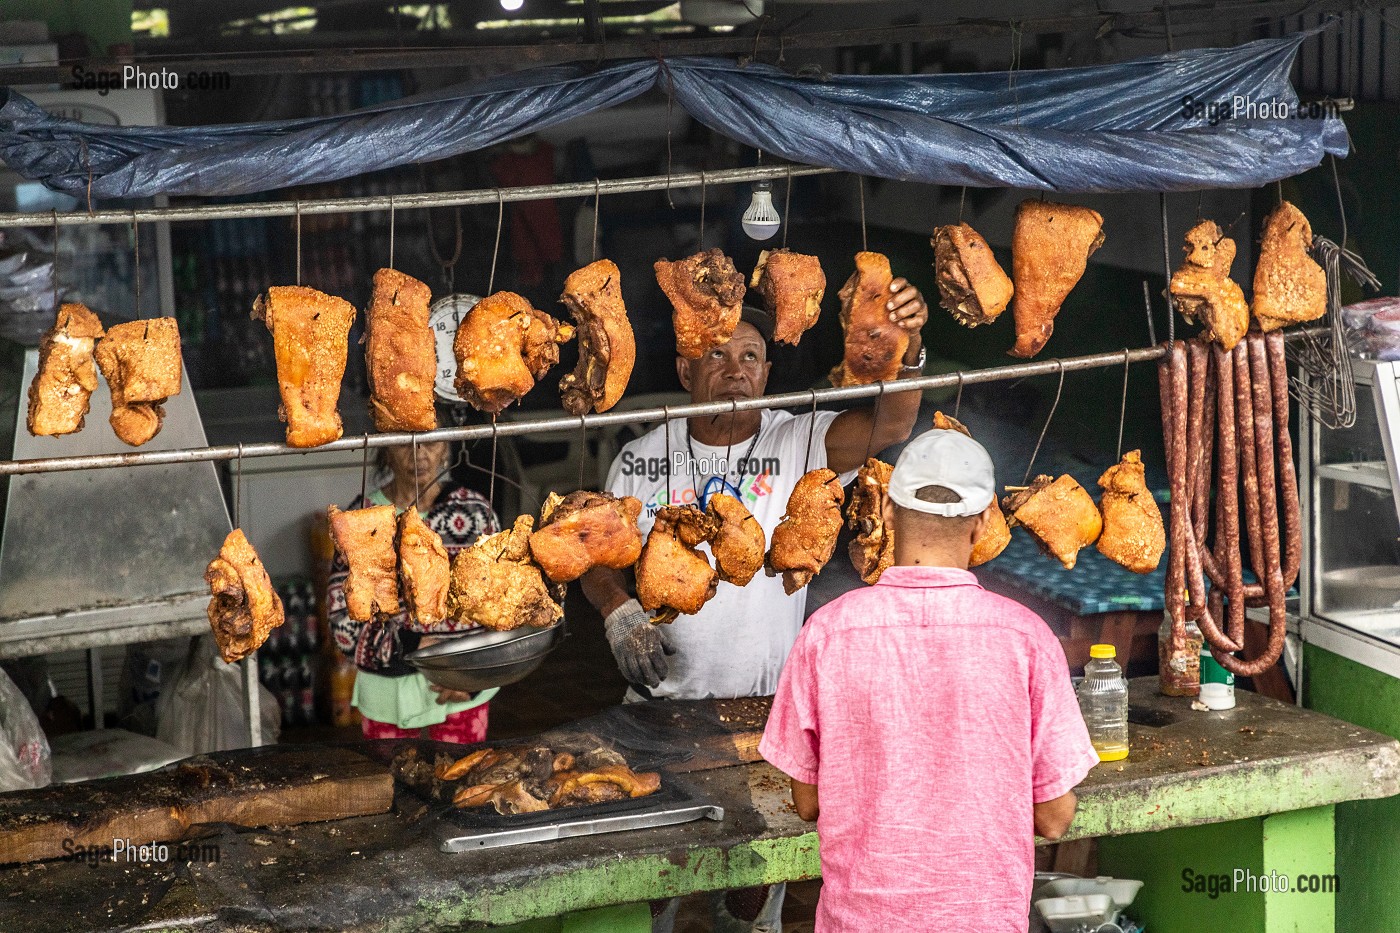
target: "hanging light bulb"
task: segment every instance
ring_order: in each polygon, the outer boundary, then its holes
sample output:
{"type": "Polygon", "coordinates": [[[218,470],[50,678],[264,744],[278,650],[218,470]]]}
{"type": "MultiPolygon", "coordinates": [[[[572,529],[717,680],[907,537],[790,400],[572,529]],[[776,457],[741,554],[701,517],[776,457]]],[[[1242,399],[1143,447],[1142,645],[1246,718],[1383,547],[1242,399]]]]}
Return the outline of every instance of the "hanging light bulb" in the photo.
{"type": "Polygon", "coordinates": [[[523,6],[523,0],[500,0],[500,4],[504,11],[513,12],[520,10],[523,6]]]}
{"type": "Polygon", "coordinates": [[[767,240],[776,234],[781,226],[781,220],[772,201],[771,182],[763,181],[755,183],[750,204],[742,216],[742,226],[746,235],[755,240],[767,240]]]}

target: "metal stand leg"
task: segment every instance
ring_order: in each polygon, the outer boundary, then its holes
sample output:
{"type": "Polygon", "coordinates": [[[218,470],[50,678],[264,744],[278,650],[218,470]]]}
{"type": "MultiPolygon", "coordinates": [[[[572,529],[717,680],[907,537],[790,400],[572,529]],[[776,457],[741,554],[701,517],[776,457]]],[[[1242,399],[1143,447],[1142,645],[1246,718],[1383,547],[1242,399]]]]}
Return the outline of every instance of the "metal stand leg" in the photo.
{"type": "Polygon", "coordinates": [[[88,648],[87,653],[87,677],[89,706],[92,716],[94,730],[104,728],[104,717],[105,709],[103,676],[101,661],[100,648],[88,648]]]}
{"type": "Polygon", "coordinates": [[[260,703],[257,656],[255,651],[241,662],[243,672],[244,704],[248,725],[248,747],[256,747],[262,745],[260,703]]]}

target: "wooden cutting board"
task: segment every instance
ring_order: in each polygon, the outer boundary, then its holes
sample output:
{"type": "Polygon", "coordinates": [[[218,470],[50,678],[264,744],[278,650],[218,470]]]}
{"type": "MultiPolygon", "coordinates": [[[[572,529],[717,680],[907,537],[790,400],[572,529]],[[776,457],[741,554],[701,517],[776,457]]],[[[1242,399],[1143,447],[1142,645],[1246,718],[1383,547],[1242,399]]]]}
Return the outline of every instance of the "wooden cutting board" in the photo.
{"type": "Polygon", "coordinates": [[[393,801],[393,780],[386,766],[345,747],[288,745],[224,752],[191,758],[152,772],[0,795],[0,865],[64,857],[98,846],[111,847],[114,839],[130,840],[131,845],[180,840],[199,824],[226,823],[247,827],[280,826],[386,813],[393,801]]]}

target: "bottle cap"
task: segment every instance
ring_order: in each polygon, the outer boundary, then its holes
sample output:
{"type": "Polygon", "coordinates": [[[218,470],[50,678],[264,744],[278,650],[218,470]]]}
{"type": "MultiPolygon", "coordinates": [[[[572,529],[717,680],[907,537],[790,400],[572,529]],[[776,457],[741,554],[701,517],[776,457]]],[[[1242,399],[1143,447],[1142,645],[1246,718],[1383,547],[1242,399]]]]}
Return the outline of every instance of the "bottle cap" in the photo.
{"type": "Polygon", "coordinates": [[[1108,644],[1097,644],[1090,647],[1090,657],[1094,659],[1114,659],[1116,656],[1116,649],[1114,645],[1108,644]]]}

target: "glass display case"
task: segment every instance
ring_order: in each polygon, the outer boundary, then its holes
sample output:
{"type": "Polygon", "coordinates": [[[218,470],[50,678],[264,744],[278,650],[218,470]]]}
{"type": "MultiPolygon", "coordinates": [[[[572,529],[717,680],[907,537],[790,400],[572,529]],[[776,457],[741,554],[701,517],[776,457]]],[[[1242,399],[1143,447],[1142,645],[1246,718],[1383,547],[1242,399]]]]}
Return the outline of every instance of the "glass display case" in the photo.
{"type": "Polygon", "coordinates": [[[1330,429],[1311,419],[1303,408],[1300,420],[1301,491],[1304,521],[1304,563],[1301,575],[1302,633],[1304,640],[1366,665],[1400,677],[1400,513],[1394,492],[1400,485],[1395,452],[1400,449],[1400,364],[1356,359],[1357,415],[1353,428],[1330,429]]]}

